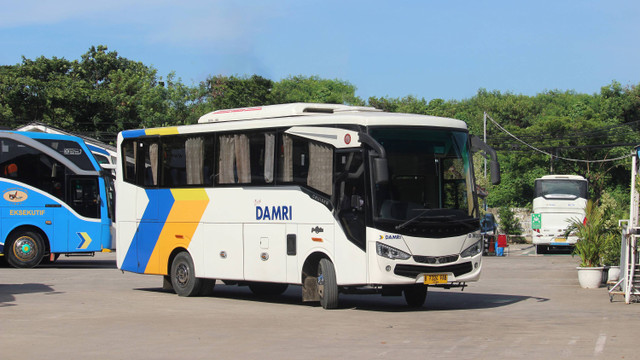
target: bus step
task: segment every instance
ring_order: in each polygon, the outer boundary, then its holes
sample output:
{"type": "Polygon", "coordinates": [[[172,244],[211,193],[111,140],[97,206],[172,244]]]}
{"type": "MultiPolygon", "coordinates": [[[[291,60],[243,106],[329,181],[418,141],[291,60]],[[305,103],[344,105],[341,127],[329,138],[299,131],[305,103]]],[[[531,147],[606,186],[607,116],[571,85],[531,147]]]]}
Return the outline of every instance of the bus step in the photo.
{"type": "Polygon", "coordinates": [[[93,257],[95,256],[95,252],[85,252],[81,253],[64,253],[65,257],[93,257]]]}

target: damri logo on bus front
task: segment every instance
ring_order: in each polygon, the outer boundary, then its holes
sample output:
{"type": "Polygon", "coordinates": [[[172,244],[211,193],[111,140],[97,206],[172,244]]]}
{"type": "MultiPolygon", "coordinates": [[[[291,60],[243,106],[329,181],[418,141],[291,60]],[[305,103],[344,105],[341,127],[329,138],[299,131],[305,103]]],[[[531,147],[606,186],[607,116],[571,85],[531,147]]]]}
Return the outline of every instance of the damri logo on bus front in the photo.
{"type": "Polygon", "coordinates": [[[391,235],[387,234],[385,235],[380,235],[380,240],[400,239],[403,239],[402,235],[391,235]]]}
{"type": "Polygon", "coordinates": [[[21,202],[27,199],[28,197],[27,193],[21,190],[20,190],[13,188],[15,189],[10,189],[5,191],[3,195],[3,198],[7,201],[15,203],[21,202]]]}
{"type": "Polygon", "coordinates": [[[264,206],[256,205],[256,220],[292,220],[292,206],[264,206]]]}

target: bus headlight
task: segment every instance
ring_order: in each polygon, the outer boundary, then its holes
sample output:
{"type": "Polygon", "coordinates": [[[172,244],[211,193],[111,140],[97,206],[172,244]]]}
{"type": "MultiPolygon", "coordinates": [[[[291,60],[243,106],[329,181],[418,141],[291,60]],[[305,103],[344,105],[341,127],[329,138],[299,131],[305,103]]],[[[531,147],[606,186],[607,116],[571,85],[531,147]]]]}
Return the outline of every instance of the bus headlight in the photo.
{"type": "Polygon", "coordinates": [[[390,246],[383,244],[379,242],[376,242],[376,251],[379,256],[385,257],[394,260],[404,260],[409,259],[411,255],[405,252],[390,246]]]}
{"type": "Polygon", "coordinates": [[[475,243],[467,248],[461,253],[461,257],[471,257],[478,254],[482,252],[483,248],[483,241],[481,238],[481,240],[475,243]]]}

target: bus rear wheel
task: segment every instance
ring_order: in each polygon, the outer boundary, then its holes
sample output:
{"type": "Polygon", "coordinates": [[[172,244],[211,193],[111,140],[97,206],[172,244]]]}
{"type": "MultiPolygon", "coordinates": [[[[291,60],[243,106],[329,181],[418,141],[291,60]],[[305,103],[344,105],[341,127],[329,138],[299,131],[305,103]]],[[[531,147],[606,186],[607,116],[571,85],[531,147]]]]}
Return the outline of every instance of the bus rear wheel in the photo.
{"type": "Polygon", "coordinates": [[[406,301],[409,307],[417,308],[423,306],[426,299],[427,293],[427,286],[423,285],[415,285],[404,289],[403,293],[406,301]]]}
{"type": "Polygon", "coordinates": [[[35,232],[29,231],[25,231],[14,234],[9,241],[9,247],[7,255],[7,262],[12,266],[18,268],[32,268],[38,265],[42,260],[45,251],[44,246],[44,242],[41,236],[35,232]]]}
{"type": "Polygon", "coordinates": [[[199,295],[201,294],[203,283],[199,278],[195,277],[194,265],[191,257],[188,252],[184,251],[176,255],[172,263],[170,276],[173,289],[180,296],[189,297],[199,295]]]}
{"type": "Polygon", "coordinates": [[[336,277],[335,268],[332,262],[325,258],[320,260],[318,267],[317,289],[321,304],[324,309],[334,309],[338,307],[339,294],[336,277]]]}

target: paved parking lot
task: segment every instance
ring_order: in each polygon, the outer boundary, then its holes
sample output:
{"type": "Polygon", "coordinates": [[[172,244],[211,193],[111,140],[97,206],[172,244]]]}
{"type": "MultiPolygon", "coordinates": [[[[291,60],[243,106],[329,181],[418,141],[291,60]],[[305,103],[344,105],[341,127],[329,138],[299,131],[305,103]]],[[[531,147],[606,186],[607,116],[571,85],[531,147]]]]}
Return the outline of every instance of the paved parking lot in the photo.
{"type": "Polygon", "coordinates": [[[340,295],[341,309],[326,312],[316,304],[301,304],[299,287],[290,287],[284,295],[273,298],[257,298],[246,288],[217,284],[213,297],[183,298],[161,290],[161,278],[121,272],[115,268],[115,254],[97,254],[95,258],[62,258],[54,265],[28,269],[0,268],[0,359],[184,359],[238,358],[243,359],[365,359],[384,358],[551,359],[570,358],[632,359],[640,357],[637,341],[640,330],[640,304],[627,305],[619,298],[610,304],[606,288],[586,290],[579,288],[575,267],[579,259],[566,255],[535,256],[530,247],[520,246],[505,257],[485,257],[482,279],[463,290],[430,290],[424,307],[417,310],[407,308],[402,297],[340,295]]]}

